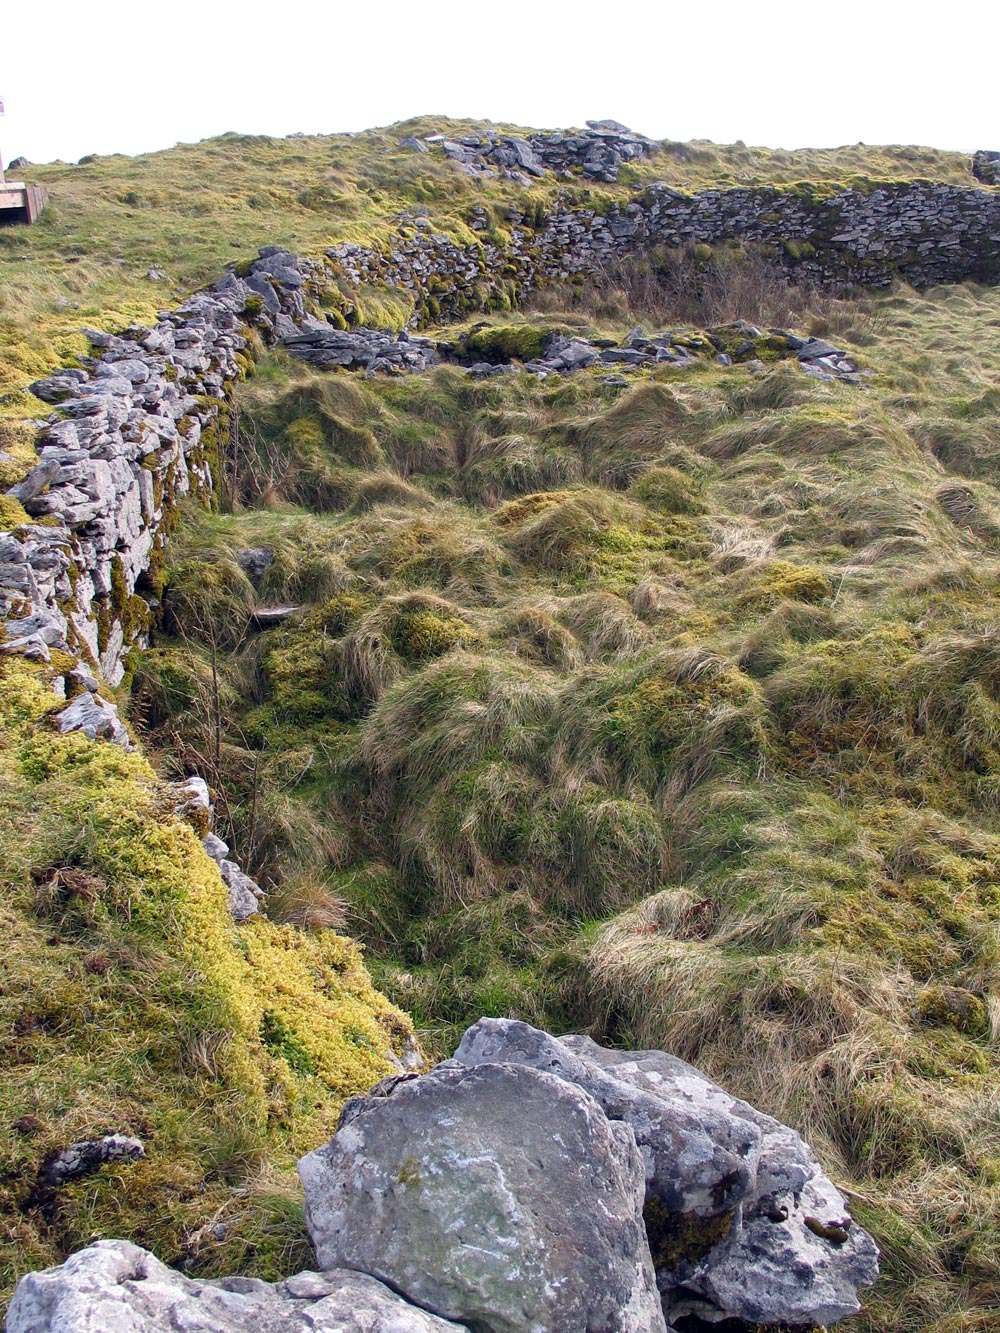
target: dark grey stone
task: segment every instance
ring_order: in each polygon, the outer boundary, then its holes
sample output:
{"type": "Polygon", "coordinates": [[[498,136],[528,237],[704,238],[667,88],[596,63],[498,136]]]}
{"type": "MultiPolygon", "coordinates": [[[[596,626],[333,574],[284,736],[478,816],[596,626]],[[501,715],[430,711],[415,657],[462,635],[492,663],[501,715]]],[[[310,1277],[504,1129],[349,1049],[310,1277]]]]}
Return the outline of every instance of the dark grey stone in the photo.
{"type": "Polygon", "coordinates": [[[274,560],[274,555],[272,549],[265,547],[241,548],[236,555],[236,559],[239,566],[244,572],[255,590],[259,587],[264,575],[274,560]]]}
{"type": "Polygon", "coordinates": [[[134,1137],[119,1133],[76,1143],[47,1159],[42,1170],[42,1178],[47,1185],[58,1187],[70,1180],[94,1173],[107,1163],[111,1163],[141,1159],[146,1156],[145,1149],[141,1141],[134,1137]]]}

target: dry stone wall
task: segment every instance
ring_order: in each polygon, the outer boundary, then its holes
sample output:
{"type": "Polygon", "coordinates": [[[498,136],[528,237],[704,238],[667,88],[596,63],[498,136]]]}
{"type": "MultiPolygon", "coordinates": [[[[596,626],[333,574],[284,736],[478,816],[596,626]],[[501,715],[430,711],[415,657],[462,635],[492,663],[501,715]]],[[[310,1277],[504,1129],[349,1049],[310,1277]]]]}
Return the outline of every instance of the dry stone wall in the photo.
{"type": "Polygon", "coordinates": [[[121,680],[127,651],[144,636],[158,592],[158,571],[177,500],[193,490],[211,494],[214,460],[225,425],[227,392],[238,375],[247,340],[235,302],[223,293],[199,294],[151,329],[131,329],[119,337],[95,332],[88,334],[100,355],[33,385],[35,394],[58,409],[39,430],[39,464],[7,496],[22,506],[28,520],[0,537],[0,618],[4,623],[3,648],[48,661],[55,652],[84,660],[112,686],[121,680]]]}
{"type": "MultiPolygon", "coordinates": [[[[459,317],[471,311],[513,304],[540,283],[578,278],[648,247],[714,246],[731,241],[755,243],[803,280],[825,286],[849,284],[883,287],[900,277],[918,287],[969,280],[992,283],[1000,279],[1000,196],[993,191],[916,181],[832,192],[816,185],[709,190],[690,196],[665,185],[653,185],[629,202],[600,212],[591,208],[559,207],[541,221],[512,210],[510,242],[502,246],[490,239],[465,247],[434,231],[419,217],[410,220],[390,247],[339,245],[326,252],[334,273],[354,283],[385,283],[412,293],[419,323],[459,317]]],[[[488,218],[482,209],[470,218],[473,229],[488,231],[488,218]]]]}

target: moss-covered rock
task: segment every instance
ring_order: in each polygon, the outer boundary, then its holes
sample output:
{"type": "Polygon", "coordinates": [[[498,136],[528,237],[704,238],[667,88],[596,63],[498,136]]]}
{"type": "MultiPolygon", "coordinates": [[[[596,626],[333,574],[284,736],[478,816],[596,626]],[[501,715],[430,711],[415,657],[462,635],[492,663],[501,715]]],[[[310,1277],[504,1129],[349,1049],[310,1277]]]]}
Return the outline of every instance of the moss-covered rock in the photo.
{"type": "Polygon", "coordinates": [[[4,1124],[22,1124],[7,1138],[0,1205],[13,1238],[5,1282],[30,1266],[54,1262],[95,1235],[126,1234],[202,1272],[242,1268],[277,1277],[284,1247],[302,1243],[278,1184],[260,1185],[265,1169],[276,1183],[297,1154],[333,1130],[342,1100],[392,1069],[390,1053],[410,1037],[410,1024],[372,986],[354,944],[325,930],[310,934],[260,918],[238,929],[228,912],[225,885],[190,827],[179,819],[143,757],[76,734],[61,736],[46,727],[46,718],[58,705],[41,670],[4,658],[0,661],[3,917],[11,947],[6,956],[2,999],[5,1065],[24,1074],[9,1080],[2,1110],[4,1124]],[[33,1180],[45,1153],[79,1139],[114,1131],[136,1133],[147,1143],[146,1161],[123,1166],[115,1180],[99,1177],[63,1186],[58,1202],[32,1198],[33,1180]],[[225,1239],[203,1246],[192,1240],[222,1209],[228,1217],[225,1239]]]}

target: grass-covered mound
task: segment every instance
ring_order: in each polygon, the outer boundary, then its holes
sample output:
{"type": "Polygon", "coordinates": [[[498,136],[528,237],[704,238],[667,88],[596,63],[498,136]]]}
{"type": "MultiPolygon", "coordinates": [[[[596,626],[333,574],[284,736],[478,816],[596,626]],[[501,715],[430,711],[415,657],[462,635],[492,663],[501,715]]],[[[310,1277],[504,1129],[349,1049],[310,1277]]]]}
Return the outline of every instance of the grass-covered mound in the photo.
{"type": "MultiPolygon", "coordinates": [[[[806,1133],[884,1249],[884,1276],[857,1328],[982,1333],[996,1316],[1000,1201],[999,810],[1000,644],[993,621],[1000,580],[1000,437],[993,426],[1000,360],[990,336],[1000,297],[959,287],[814,309],[810,328],[848,344],[871,372],[861,389],[811,380],[796,367],[660,369],[621,384],[597,371],[543,384],[521,373],[477,383],[450,366],[408,381],[323,376],[271,359],[238,395],[239,449],[228,475],[228,513],[198,516],[176,536],[162,635],[136,671],[131,714],[163,756],[216,756],[228,824],[286,920],[339,912],[366,945],[377,980],[443,1053],[465,1022],[489,1012],[675,1050],[806,1133]],[[246,546],[267,546],[274,558],[254,590],[236,559],[246,546]],[[302,607],[280,628],[257,630],[252,608],[277,601],[302,607]]],[[[607,327],[614,307],[532,315],[526,326],[607,327]]]]}
{"type": "Polygon", "coordinates": [[[128,1236],[191,1272],[217,1274],[240,1270],[274,1278],[310,1262],[292,1162],[332,1132],[343,1100],[390,1071],[389,1051],[400,1048],[412,1030],[408,1020],[373,989],[355,944],[327,929],[307,931],[257,918],[237,928],[228,913],[225,887],[194,830],[175,815],[172,796],[142,757],[80,735],[60,736],[46,720],[59,703],[47,683],[47,671],[0,657],[0,908],[5,944],[0,972],[0,1135],[4,1289],[27,1270],[51,1264],[98,1236],[128,1236]],[[146,1157],[52,1189],[41,1178],[47,1157],[75,1141],[122,1131],[144,1141],[146,1157]]]}

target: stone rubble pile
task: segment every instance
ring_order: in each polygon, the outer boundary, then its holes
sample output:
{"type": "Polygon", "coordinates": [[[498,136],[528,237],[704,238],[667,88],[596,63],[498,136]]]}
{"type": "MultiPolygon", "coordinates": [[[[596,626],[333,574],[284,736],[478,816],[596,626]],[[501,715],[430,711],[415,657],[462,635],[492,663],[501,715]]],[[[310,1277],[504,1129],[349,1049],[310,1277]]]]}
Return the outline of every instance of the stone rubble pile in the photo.
{"type": "Polygon", "coordinates": [[[10,1307],[6,1333],[165,1333],[181,1328],[220,1333],[243,1329],[365,1333],[417,1333],[449,1329],[491,1333],[672,1333],[682,1327],[812,1328],[856,1314],[859,1289],[877,1278],[877,1251],[797,1133],[730,1095],[684,1062],[662,1052],[615,1052],[579,1036],[559,1039],[512,1019],[482,1019],[466,1033],[454,1057],[423,1076],[394,1076],[346,1104],[335,1138],[298,1163],[306,1194],[306,1220],[323,1273],[302,1273],[274,1286],[254,1279],[190,1280],[125,1241],[100,1241],[58,1267],[22,1278],[10,1307]]]}
{"type": "Polygon", "coordinates": [[[401,146],[419,152],[427,152],[429,146],[439,145],[449,159],[458,163],[462,170],[474,178],[506,178],[524,185],[550,172],[567,181],[580,176],[595,181],[611,183],[617,181],[622,163],[647,158],[656,147],[654,142],[613,120],[588,121],[586,129],[531,135],[527,140],[488,130],[463,136],[456,140],[441,134],[429,135],[422,141],[409,136],[401,141],[401,146]]]}
{"type": "MultiPolygon", "coordinates": [[[[817,379],[839,380],[856,385],[861,383],[861,370],[846,351],[818,338],[801,338],[789,330],[771,329],[766,332],[744,321],[705,330],[704,334],[678,331],[647,335],[640,329],[633,330],[619,345],[553,333],[545,336],[542,355],[523,362],[523,369],[543,379],[554,373],[566,375],[594,366],[609,367],[621,373],[659,365],[688,366],[706,356],[722,365],[744,364],[754,373],[764,373],[767,367],[760,357],[761,351],[770,359],[796,359],[804,372],[817,379]]],[[[486,378],[512,371],[514,362],[475,362],[467,367],[470,376],[486,378]]]]}
{"type": "Polygon", "coordinates": [[[392,374],[419,373],[437,364],[439,358],[433,342],[403,333],[398,335],[362,328],[344,331],[312,317],[306,317],[295,330],[281,337],[281,341],[294,358],[325,369],[341,367],[350,370],[362,370],[368,375],[380,372],[392,374]]]}

